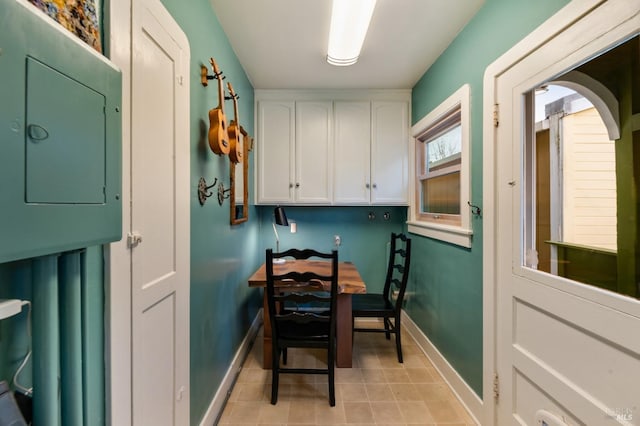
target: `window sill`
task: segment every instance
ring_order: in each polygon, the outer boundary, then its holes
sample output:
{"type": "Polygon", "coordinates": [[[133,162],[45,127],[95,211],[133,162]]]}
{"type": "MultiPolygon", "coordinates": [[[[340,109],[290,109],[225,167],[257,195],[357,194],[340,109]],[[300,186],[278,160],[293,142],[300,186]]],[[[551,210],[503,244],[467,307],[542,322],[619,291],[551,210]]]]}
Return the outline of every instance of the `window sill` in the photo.
{"type": "Polygon", "coordinates": [[[444,241],[453,244],[468,248],[471,248],[473,232],[471,229],[467,229],[455,226],[434,223],[428,222],[408,221],[408,232],[435,239],[444,241]]]}

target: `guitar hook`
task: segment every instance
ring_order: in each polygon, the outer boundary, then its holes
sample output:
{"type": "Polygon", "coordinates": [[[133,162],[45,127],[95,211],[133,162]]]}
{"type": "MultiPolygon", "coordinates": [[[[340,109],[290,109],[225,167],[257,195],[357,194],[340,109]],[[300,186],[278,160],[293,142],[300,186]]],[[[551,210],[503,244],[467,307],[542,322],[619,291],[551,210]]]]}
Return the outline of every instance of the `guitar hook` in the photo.
{"type": "Polygon", "coordinates": [[[214,79],[218,79],[222,80],[226,79],[226,76],[224,76],[222,71],[216,72],[213,69],[213,75],[209,75],[209,73],[208,69],[205,65],[201,65],[201,83],[204,87],[208,86],[208,81],[214,79]]]}

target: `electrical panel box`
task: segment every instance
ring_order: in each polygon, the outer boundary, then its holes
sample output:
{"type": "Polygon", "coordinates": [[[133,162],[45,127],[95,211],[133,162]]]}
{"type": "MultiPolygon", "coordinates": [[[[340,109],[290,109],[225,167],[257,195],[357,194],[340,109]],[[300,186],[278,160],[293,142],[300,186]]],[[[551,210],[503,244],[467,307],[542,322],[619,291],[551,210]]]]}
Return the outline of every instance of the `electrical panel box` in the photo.
{"type": "Polygon", "coordinates": [[[3,0],[0,4],[0,263],[116,241],[121,238],[122,217],[121,192],[121,113],[122,79],[120,70],[104,57],[25,0],[3,0]]]}

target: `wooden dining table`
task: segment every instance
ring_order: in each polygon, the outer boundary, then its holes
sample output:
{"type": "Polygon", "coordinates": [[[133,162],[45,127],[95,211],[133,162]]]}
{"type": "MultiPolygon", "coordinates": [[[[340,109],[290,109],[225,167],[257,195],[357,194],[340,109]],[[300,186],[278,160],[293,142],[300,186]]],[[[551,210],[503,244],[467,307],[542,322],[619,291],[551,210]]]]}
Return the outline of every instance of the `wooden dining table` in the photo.
{"type": "MultiPolygon", "coordinates": [[[[366,286],[354,264],[350,262],[339,262],[338,269],[338,293],[336,303],[337,314],[336,319],[337,328],[336,333],[336,366],[343,368],[352,368],[352,294],[361,293],[366,293],[366,286]]],[[[301,260],[287,259],[285,263],[273,264],[274,274],[283,274],[294,271],[312,271],[321,275],[331,275],[331,261],[315,260],[301,260]]],[[[264,291],[263,304],[264,326],[263,365],[264,369],[270,369],[272,364],[272,351],[271,326],[268,317],[267,291],[264,291]]],[[[250,287],[266,287],[266,266],[264,262],[255,273],[249,278],[248,283],[250,287]]],[[[280,286],[288,286],[285,282],[280,286]]]]}

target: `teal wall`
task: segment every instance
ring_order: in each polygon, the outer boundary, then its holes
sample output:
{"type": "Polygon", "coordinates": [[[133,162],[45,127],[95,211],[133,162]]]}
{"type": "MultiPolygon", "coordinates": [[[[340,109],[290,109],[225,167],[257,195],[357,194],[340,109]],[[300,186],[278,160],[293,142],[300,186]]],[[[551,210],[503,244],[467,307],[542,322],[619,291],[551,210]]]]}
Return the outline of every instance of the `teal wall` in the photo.
{"type": "MultiPolygon", "coordinates": [[[[407,312],[472,389],[480,396],[482,395],[482,250],[482,218],[474,217],[472,223],[474,233],[472,248],[467,249],[415,235],[413,245],[413,257],[408,291],[415,292],[416,296],[407,302],[407,312]]],[[[487,0],[483,7],[413,88],[412,99],[412,123],[415,124],[465,83],[471,85],[471,198],[473,203],[482,207],[482,120],[485,113],[482,108],[484,70],[491,63],[566,4],[569,0],[487,0]]]]}
{"type": "MultiPolygon", "coordinates": [[[[253,125],[253,88],[232,49],[208,0],[192,0],[186,5],[184,0],[162,0],[165,6],[188,37],[191,57],[190,72],[191,87],[190,91],[191,173],[190,181],[191,207],[191,279],[190,340],[191,424],[198,424],[206,412],[257,312],[262,305],[260,290],[248,289],[247,280],[258,266],[261,259],[258,255],[259,224],[255,208],[249,208],[249,222],[234,226],[229,225],[229,199],[220,207],[215,194],[201,207],[196,193],[198,181],[202,176],[211,185],[216,177],[229,187],[229,160],[227,156],[218,157],[209,148],[207,138],[209,124],[208,110],[218,105],[217,83],[213,79],[207,88],[200,84],[200,67],[202,63],[210,69],[209,58],[213,57],[226,77],[225,84],[230,81],[239,97],[239,121],[250,134],[255,136],[253,125]]],[[[233,118],[233,102],[227,101],[224,107],[228,118],[233,118]]],[[[253,182],[253,170],[254,156],[251,152],[249,182],[253,182]]],[[[253,199],[254,187],[250,184],[250,199],[253,199]]]]}

